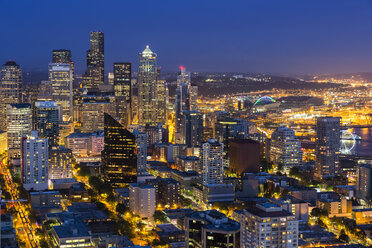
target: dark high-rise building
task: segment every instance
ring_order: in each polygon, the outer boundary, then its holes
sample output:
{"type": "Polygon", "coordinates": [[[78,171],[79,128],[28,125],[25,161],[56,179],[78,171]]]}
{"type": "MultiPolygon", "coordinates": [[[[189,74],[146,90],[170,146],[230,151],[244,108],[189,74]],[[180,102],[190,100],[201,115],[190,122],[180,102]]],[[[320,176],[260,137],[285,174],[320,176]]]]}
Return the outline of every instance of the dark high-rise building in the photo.
{"type": "Polygon", "coordinates": [[[90,32],[90,48],[87,52],[87,69],[85,74],[83,78],[83,84],[84,88],[97,90],[100,85],[104,83],[104,34],[98,31],[90,32]]]}
{"type": "Polygon", "coordinates": [[[104,118],[104,149],[102,152],[102,169],[104,180],[109,183],[114,187],[124,187],[131,183],[135,183],[137,179],[137,167],[136,140],[135,136],[124,127],[117,121],[109,115],[105,113],[104,118]]]}
{"type": "Polygon", "coordinates": [[[36,101],[35,104],[33,118],[33,130],[37,130],[39,138],[48,138],[48,145],[51,147],[58,146],[59,138],[59,134],[60,112],[60,107],[53,101],[36,101]]]}
{"type": "Polygon", "coordinates": [[[132,97],[131,88],[131,63],[114,63],[114,88],[115,96],[117,104],[117,114],[119,118],[121,124],[125,126],[129,124],[131,119],[131,95],[132,97]]]}
{"type": "Polygon", "coordinates": [[[372,199],[372,166],[368,164],[364,164],[362,165],[358,165],[357,170],[356,191],[356,196],[366,201],[371,201],[372,199]]]}
{"type": "Polygon", "coordinates": [[[260,151],[261,147],[259,142],[249,139],[239,139],[230,141],[229,146],[229,170],[239,175],[244,172],[251,173],[256,173],[260,171],[260,151]]]}
{"type": "Polygon", "coordinates": [[[183,144],[185,144],[189,147],[201,146],[201,145],[203,138],[203,121],[202,114],[196,111],[182,111],[182,113],[180,125],[181,129],[181,133],[183,144]]]}
{"type": "Polygon", "coordinates": [[[175,112],[176,130],[179,131],[181,130],[181,125],[182,111],[188,111],[192,110],[191,107],[190,89],[191,85],[191,74],[188,72],[186,72],[186,68],[182,66],[180,66],[181,71],[178,76],[177,79],[176,97],[175,102],[175,112]]]}
{"type": "Polygon", "coordinates": [[[315,172],[314,176],[318,179],[322,179],[328,177],[334,177],[340,173],[340,169],[339,158],[341,142],[340,135],[341,127],[340,123],[341,117],[318,117],[316,121],[316,155],[315,172]]]}
{"type": "Polygon", "coordinates": [[[69,50],[61,49],[59,50],[53,50],[52,53],[52,63],[70,63],[72,62],[71,55],[71,51],[69,50]]]}
{"type": "Polygon", "coordinates": [[[185,234],[186,238],[185,247],[188,248],[221,247],[237,248],[240,247],[240,224],[237,222],[232,220],[227,217],[222,213],[216,210],[208,210],[206,211],[194,212],[185,216],[185,234]]]}
{"type": "Polygon", "coordinates": [[[2,67],[0,74],[0,119],[3,121],[0,121],[0,131],[6,131],[6,110],[8,104],[18,104],[22,102],[21,95],[23,79],[22,75],[22,71],[19,65],[12,61],[7,61],[2,67]]]}

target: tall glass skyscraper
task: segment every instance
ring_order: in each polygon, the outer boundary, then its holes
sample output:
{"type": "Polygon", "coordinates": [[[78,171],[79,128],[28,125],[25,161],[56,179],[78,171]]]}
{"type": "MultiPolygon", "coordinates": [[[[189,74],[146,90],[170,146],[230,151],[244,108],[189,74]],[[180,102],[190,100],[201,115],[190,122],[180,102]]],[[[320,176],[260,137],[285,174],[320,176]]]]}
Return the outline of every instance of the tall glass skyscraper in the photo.
{"type": "Polygon", "coordinates": [[[104,149],[102,152],[102,169],[104,180],[109,183],[114,187],[123,187],[128,186],[129,183],[135,183],[137,179],[137,156],[136,152],[137,146],[135,135],[130,132],[111,116],[105,113],[104,118],[104,149]]]}
{"type": "Polygon", "coordinates": [[[104,84],[104,34],[98,31],[90,32],[90,48],[87,52],[87,69],[85,74],[83,78],[83,84],[84,88],[86,88],[90,90],[94,90],[98,89],[99,85],[104,84]]]}
{"type": "Polygon", "coordinates": [[[52,53],[52,62],[55,63],[68,63],[72,62],[71,56],[71,52],[70,50],[60,49],[58,50],[53,50],[52,53]]]}
{"type": "Polygon", "coordinates": [[[131,118],[131,99],[132,95],[131,80],[131,63],[114,63],[114,89],[117,107],[117,115],[122,125],[126,126],[130,124],[131,118]]]}
{"type": "Polygon", "coordinates": [[[52,86],[52,96],[53,100],[57,103],[57,105],[61,106],[63,121],[67,121],[71,119],[73,115],[73,82],[72,65],[64,63],[50,63],[49,66],[49,80],[52,86]]]}
{"type": "Polygon", "coordinates": [[[22,71],[19,65],[12,61],[7,61],[2,67],[0,74],[0,119],[4,121],[0,121],[0,131],[6,131],[6,112],[7,104],[17,104],[22,102],[22,98],[21,95],[23,79],[22,75],[22,71]]]}
{"type": "Polygon", "coordinates": [[[156,61],[157,55],[150,50],[149,46],[146,46],[146,48],[143,52],[139,54],[139,59],[138,82],[138,93],[139,113],[139,117],[138,119],[140,124],[156,124],[153,117],[155,117],[156,99],[155,88],[156,88],[158,72],[157,71],[157,63],[156,61]]]}

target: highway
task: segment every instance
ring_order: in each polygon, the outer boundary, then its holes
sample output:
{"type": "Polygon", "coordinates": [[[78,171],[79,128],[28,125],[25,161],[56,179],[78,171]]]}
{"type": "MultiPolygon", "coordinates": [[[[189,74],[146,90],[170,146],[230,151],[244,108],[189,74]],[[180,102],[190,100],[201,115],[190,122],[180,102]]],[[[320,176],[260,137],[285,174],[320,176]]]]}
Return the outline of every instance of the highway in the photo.
{"type": "MultiPolygon", "coordinates": [[[[26,237],[27,238],[23,241],[26,241],[26,247],[29,248],[35,248],[39,247],[38,244],[37,238],[34,232],[33,231],[32,225],[26,213],[26,203],[16,202],[11,204],[15,207],[16,213],[21,221],[22,225],[22,229],[26,237]]],[[[0,172],[4,175],[5,181],[6,190],[10,193],[12,201],[13,200],[17,200],[19,199],[17,190],[14,183],[10,172],[6,165],[4,163],[4,159],[7,157],[2,157],[0,163],[0,172]]],[[[16,229],[18,234],[19,229],[16,229]]]]}

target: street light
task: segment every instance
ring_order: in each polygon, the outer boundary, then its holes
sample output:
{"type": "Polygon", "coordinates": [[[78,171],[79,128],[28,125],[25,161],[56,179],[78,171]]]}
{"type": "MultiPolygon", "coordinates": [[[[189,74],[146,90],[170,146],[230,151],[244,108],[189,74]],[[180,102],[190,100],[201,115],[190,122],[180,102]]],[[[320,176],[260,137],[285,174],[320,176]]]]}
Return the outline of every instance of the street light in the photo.
{"type": "Polygon", "coordinates": [[[3,200],[2,197],[2,191],[0,188],[0,248],[1,246],[1,209],[2,203],[9,203],[22,202],[26,202],[28,201],[23,199],[15,200],[3,200]]]}

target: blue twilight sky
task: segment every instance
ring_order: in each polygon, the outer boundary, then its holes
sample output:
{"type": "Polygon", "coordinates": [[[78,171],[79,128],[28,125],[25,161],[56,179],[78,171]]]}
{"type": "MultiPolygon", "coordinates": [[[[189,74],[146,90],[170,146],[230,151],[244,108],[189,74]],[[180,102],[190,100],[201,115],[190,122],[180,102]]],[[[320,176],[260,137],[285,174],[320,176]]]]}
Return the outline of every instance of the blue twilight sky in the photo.
{"type": "Polygon", "coordinates": [[[46,71],[51,58],[51,49],[71,49],[78,72],[85,70],[85,54],[89,46],[89,31],[100,30],[105,33],[105,63],[107,71],[112,71],[112,62],[130,61],[137,65],[138,54],[148,43],[152,50],[158,54],[158,60],[164,71],[176,71],[179,65],[183,65],[192,71],[247,72],[288,73],[328,73],[372,71],[372,0],[366,0],[59,0],[0,0],[0,65],[10,59],[15,60],[27,71],[46,71]]]}

